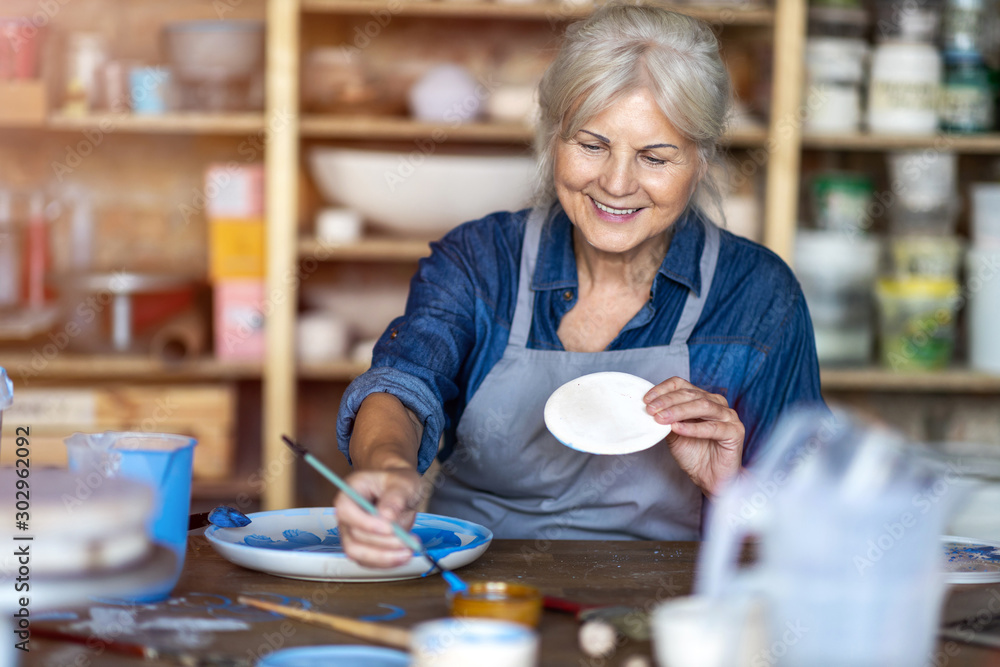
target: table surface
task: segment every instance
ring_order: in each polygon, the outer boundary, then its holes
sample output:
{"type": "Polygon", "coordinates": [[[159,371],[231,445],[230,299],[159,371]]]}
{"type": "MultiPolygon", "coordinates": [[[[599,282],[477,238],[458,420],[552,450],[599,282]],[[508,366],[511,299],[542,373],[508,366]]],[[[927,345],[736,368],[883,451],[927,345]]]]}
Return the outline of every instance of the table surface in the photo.
{"type": "MultiPolygon", "coordinates": [[[[86,665],[167,665],[167,661],[124,657],[107,652],[93,631],[99,618],[102,631],[118,639],[179,648],[191,653],[259,658],[281,648],[325,644],[368,644],[341,633],[242,606],[235,599],[242,594],[285,604],[308,604],[312,609],[407,628],[421,621],[447,616],[446,585],[440,576],[391,582],[369,583],[310,582],[278,577],[236,566],[219,556],[203,536],[191,534],[183,576],[169,601],[133,608],[97,604],[56,617],[34,619],[32,623],[90,635],[90,647],[32,638],[30,653],[22,655],[23,666],[86,665]]],[[[502,580],[534,584],[546,594],[594,605],[623,605],[649,610],[662,600],[691,592],[698,545],[691,542],[495,540],[477,561],[458,571],[466,581],[502,580]]],[[[624,640],[610,659],[588,658],[577,646],[577,621],[569,614],[546,610],[540,625],[540,667],[595,667],[621,665],[632,655],[651,656],[651,643],[624,640]]],[[[1000,666],[1000,650],[952,642],[945,658],[949,667],[1000,666]]]]}

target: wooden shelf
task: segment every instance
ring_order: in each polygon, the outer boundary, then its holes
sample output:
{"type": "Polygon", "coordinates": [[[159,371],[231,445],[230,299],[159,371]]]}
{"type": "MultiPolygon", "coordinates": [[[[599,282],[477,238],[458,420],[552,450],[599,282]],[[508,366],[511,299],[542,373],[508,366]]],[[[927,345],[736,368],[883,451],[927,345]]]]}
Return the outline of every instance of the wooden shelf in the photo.
{"type": "Polygon", "coordinates": [[[298,241],[298,252],[301,259],[311,258],[321,261],[415,261],[430,254],[429,241],[421,240],[381,238],[362,239],[355,243],[347,244],[332,244],[313,238],[305,238],[298,241]]]}
{"type": "Polygon", "coordinates": [[[350,381],[370,368],[368,363],[360,363],[345,360],[319,363],[299,364],[298,379],[319,380],[350,381]]]}
{"type": "Polygon", "coordinates": [[[260,113],[211,113],[190,112],[158,115],[135,115],[127,113],[111,113],[82,116],[68,116],[56,113],[48,118],[44,129],[68,131],[97,130],[107,134],[120,132],[129,133],[173,134],[248,134],[262,131],[265,127],[264,115],[260,113]]]}
{"type": "Polygon", "coordinates": [[[221,380],[258,379],[262,376],[261,363],[220,361],[210,357],[168,363],[150,357],[129,355],[86,355],[62,353],[48,359],[41,356],[22,354],[4,354],[4,366],[15,383],[56,380],[93,382],[113,380],[163,381],[221,380]]]}
{"type": "MultiPolygon", "coordinates": [[[[585,17],[593,11],[595,4],[590,2],[573,2],[566,0],[559,2],[486,2],[479,0],[458,0],[428,1],[398,0],[394,5],[368,0],[301,0],[302,11],[310,13],[365,14],[377,10],[388,10],[395,15],[410,16],[524,20],[542,20],[557,23],[585,17]]],[[[712,6],[674,5],[675,10],[721,26],[771,26],[774,22],[774,12],[771,8],[736,3],[712,6]]]]}
{"type": "Polygon", "coordinates": [[[881,151],[931,148],[942,151],[946,150],[962,153],[1000,153],[1000,133],[976,134],[896,135],[882,135],[857,133],[843,134],[806,134],[802,137],[802,148],[807,149],[866,151],[881,151]]]}
{"type": "Polygon", "coordinates": [[[1000,375],[992,375],[960,368],[951,368],[940,371],[923,373],[915,372],[899,372],[878,368],[822,368],[821,373],[821,383],[823,391],[838,392],[856,392],[860,391],[881,392],[930,393],[1000,393],[1000,375]]]}
{"type": "MultiPolygon", "coordinates": [[[[303,137],[318,138],[371,140],[413,140],[432,136],[437,143],[452,140],[480,143],[530,143],[533,137],[533,129],[525,124],[478,122],[457,124],[451,123],[439,124],[418,121],[403,117],[389,116],[307,115],[301,119],[300,132],[303,137]]],[[[724,140],[731,145],[744,147],[763,146],[768,142],[765,128],[742,128],[734,131],[724,140]]]]}

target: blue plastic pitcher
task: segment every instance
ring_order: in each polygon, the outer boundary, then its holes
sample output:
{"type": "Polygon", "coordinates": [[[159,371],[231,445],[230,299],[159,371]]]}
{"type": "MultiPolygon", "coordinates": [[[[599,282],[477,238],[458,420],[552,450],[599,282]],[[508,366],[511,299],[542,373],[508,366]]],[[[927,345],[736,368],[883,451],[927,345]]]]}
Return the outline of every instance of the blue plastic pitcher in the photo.
{"type": "Polygon", "coordinates": [[[155,497],[154,508],[147,528],[152,541],[170,548],[176,555],[177,563],[172,577],[127,600],[131,602],[153,602],[167,598],[179,579],[185,559],[191,491],[193,456],[196,440],[190,436],[156,433],[107,431],[99,434],[76,433],[66,439],[70,468],[76,471],[87,472],[96,470],[105,477],[126,477],[146,483],[152,487],[155,497]]]}

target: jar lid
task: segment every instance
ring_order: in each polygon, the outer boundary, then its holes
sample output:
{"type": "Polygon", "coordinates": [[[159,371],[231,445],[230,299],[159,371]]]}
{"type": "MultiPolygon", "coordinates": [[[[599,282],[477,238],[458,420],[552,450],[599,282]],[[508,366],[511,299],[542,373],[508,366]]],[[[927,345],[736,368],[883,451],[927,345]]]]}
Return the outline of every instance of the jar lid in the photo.
{"type": "Polygon", "coordinates": [[[958,295],[959,283],[953,279],[912,276],[903,278],[880,278],[876,284],[876,292],[878,296],[889,298],[938,298],[943,299],[958,295]]]}
{"type": "Polygon", "coordinates": [[[863,8],[856,6],[811,6],[808,11],[808,20],[820,23],[843,25],[864,28],[869,24],[869,14],[863,8]]]}

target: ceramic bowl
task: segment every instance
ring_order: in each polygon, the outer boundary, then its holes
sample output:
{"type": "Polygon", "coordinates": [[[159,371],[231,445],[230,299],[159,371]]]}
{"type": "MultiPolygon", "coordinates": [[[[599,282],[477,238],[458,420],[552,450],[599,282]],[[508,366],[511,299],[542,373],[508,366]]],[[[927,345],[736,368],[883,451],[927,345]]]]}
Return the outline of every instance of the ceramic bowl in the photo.
{"type": "Polygon", "coordinates": [[[517,210],[526,206],[533,192],[534,178],[534,159],[524,156],[445,155],[433,152],[437,145],[431,144],[426,151],[390,152],[324,147],[315,147],[309,154],[309,164],[312,175],[321,193],[329,204],[348,207],[358,211],[374,226],[393,234],[418,238],[437,238],[462,222],[477,219],[498,210],[517,210]]]}

